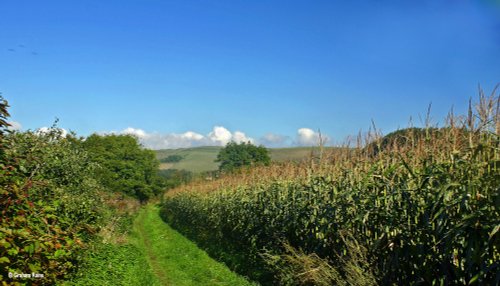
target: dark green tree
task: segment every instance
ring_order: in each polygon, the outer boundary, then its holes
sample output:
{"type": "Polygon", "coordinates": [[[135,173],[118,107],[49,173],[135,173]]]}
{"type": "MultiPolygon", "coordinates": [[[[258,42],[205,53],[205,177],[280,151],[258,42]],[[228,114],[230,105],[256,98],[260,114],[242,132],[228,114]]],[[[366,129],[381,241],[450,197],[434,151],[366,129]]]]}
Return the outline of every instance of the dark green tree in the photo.
{"type": "Polygon", "coordinates": [[[172,155],[170,155],[165,158],[161,159],[160,162],[169,163],[175,163],[179,162],[184,159],[184,157],[180,155],[176,154],[172,155]]]}
{"type": "Polygon", "coordinates": [[[225,172],[231,172],[239,169],[243,167],[249,167],[259,165],[269,165],[271,160],[269,156],[268,151],[264,146],[256,146],[249,142],[238,143],[231,141],[222,149],[217,156],[216,162],[220,162],[219,170],[225,172]]]}
{"type": "Polygon", "coordinates": [[[84,141],[83,145],[90,155],[93,161],[99,164],[100,167],[96,173],[96,176],[103,185],[108,189],[115,192],[121,192],[137,198],[142,201],[145,201],[161,191],[160,177],[158,175],[158,171],[159,163],[153,151],[142,148],[135,137],[128,135],[106,135],[104,136],[93,134],[84,141]]]}

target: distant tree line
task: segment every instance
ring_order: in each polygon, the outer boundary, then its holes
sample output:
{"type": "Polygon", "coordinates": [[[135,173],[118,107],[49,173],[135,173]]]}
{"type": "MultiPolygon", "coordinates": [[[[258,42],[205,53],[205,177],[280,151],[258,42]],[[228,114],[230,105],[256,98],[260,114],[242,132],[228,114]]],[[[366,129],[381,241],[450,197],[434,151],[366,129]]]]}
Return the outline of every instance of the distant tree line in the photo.
{"type": "Polygon", "coordinates": [[[175,163],[179,162],[184,159],[184,157],[180,155],[176,154],[172,155],[170,155],[164,158],[160,159],[160,162],[165,163],[175,163]]]}
{"type": "Polygon", "coordinates": [[[170,169],[167,169],[163,170],[159,170],[158,174],[162,178],[163,182],[162,182],[165,189],[166,190],[174,188],[183,184],[189,182],[194,178],[194,174],[191,172],[186,170],[170,169]]]}

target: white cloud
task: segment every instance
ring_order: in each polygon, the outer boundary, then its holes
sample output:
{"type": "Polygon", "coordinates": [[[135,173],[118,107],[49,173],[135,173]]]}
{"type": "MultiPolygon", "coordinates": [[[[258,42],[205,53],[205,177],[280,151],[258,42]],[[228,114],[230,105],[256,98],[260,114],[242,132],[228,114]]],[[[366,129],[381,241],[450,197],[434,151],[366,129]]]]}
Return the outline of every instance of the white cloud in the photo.
{"type": "Polygon", "coordinates": [[[42,127],[35,131],[36,134],[45,134],[49,133],[53,130],[56,130],[60,132],[61,137],[66,137],[68,134],[67,130],[64,129],[64,128],[42,127]]]}
{"type": "MultiPolygon", "coordinates": [[[[299,128],[297,132],[297,138],[295,144],[301,146],[318,146],[320,143],[320,133],[316,132],[311,129],[307,128],[299,128]]],[[[324,143],[328,142],[329,138],[325,134],[321,134],[321,138],[323,142],[324,143]]]]}
{"type": "Polygon", "coordinates": [[[187,139],[199,141],[203,139],[204,137],[203,135],[190,131],[183,133],[182,136],[187,139]]]}
{"type": "Polygon", "coordinates": [[[236,142],[236,143],[249,142],[254,143],[254,140],[251,138],[246,136],[245,133],[238,131],[236,131],[232,136],[232,140],[236,142]]]}
{"type": "Polygon", "coordinates": [[[139,140],[146,148],[155,149],[165,149],[184,148],[202,146],[223,146],[231,141],[239,142],[248,142],[246,141],[254,142],[253,138],[247,137],[245,133],[238,131],[233,133],[224,127],[220,126],[215,126],[211,132],[205,136],[201,134],[192,131],[188,131],[180,134],[174,133],[163,134],[159,133],[149,133],[143,130],[130,127],[118,132],[111,132],[109,133],[122,134],[128,134],[136,136],[139,140]]]}
{"type": "MultiPolygon", "coordinates": [[[[185,148],[203,146],[223,146],[232,140],[238,143],[245,142],[250,142],[254,144],[261,144],[270,147],[307,146],[319,146],[320,133],[308,128],[301,128],[297,130],[297,134],[294,141],[288,136],[270,133],[268,133],[258,140],[255,140],[239,130],[233,132],[222,126],[214,126],[211,132],[205,135],[197,133],[193,131],[189,131],[182,133],[160,133],[156,132],[150,133],[141,129],[129,127],[119,132],[107,132],[114,134],[128,134],[136,136],[139,140],[141,144],[147,148],[154,149],[166,149],[185,148]]],[[[327,143],[330,139],[326,134],[321,134],[323,143],[327,143]]]]}
{"type": "Polygon", "coordinates": [[[181,148],[208,145],[204,142],[206,141],[204,136],[200,134],[190,131],[180,134],[172,133],[168,134],[154,133],[147,133],[145,130],[129,127],[119,132],[110,132],[117,134],[127,134],[131,135],[136,136],[143,145],[148,148],[155,149],[166,149],[181,148]]]}
{"type": "Polygon", "coordinates": [[[288,145],[289,145],[289,139],[291,139],[287,136],[270,133],[268,133],[259,139],[259,143],[265,146],[270,147],[284,147],[288,145]]]}
{"type": "Polygon", "coordinates": [[[212,129],[214,130],[208,134],[208,137],[211,141],[219,143],[216,145],[225,145],[231,140],[233,136],[232,136],[231,132],[224,127],[220,126],[216,126],[212,129]]]}
{"type": "Polygon", "coordinates": [[[22,129],[22,125],[18,122],[14,121],[10,121],[8,122],[10,125],[7,129],[11,131],[18,131],[22,129]]]}
{"type": "Polygon", "coordinates": [[[145,131],[141,129],[137,129],[130,127],[128,128],[127,128],[121,132],[120,133],[124,134],[128,134],[133,135],[139,138],[145,138],[147,135],[145,131]]]}

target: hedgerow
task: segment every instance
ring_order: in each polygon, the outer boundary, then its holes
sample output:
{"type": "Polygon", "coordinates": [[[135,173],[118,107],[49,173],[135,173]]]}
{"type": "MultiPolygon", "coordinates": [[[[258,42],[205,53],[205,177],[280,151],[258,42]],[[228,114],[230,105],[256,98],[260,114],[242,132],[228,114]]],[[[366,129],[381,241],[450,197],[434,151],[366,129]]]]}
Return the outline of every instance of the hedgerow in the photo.
{"type": "MultiPolygon", "coordinates": [[[[77,139],[71,136],[64,137],[59,129],[53,128],[46,132],[12,132],[7,130],[8,124],[3,119],[0,123],[0,212],[0,281],[4,284],[51,284],[69,274],[76,268],[83,249],[87,241],[91,240],[101,224],[101,215],[102,203],[98,195],[99,185],[91,175],[95,166],[89,159],[86,152],[75,145],[77,139]],[[43,278],[16,279],[15,274],[34,274],[43,274],[43,278]]],[[[4,119],[8,117],[7,102],[0,98],[0,108],[4,119]]]]}

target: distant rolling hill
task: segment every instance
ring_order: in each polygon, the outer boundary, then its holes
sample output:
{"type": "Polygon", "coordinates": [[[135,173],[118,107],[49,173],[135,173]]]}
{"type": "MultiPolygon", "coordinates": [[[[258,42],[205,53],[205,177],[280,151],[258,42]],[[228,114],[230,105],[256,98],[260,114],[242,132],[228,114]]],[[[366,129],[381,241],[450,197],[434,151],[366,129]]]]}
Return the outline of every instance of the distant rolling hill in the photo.
{"type": "MultiPolygon", "coordinates": [[[[157,158],[161,161],[172,155],[178,155],[182,157],[181,161],[168,163],[162,162],[160,166],[161,169],[183,169],[197,173],[207,171],[218,170],[218,163],[214,162],[218,153],[222,147],[214,146],[207,146],[205,147],[184,148],[176,149],[171,149],[157,150],[156,152],[157,158]]],[[[312,152],[317,152],[319,147],[293,147],[291,148],[269,148],[271,159],[274,161],[280,162],[292,160],[296,161],[308,158],[312,152]]],[[[332,147],[325,147],[325,149],[332,149],[332,147]]]]}

